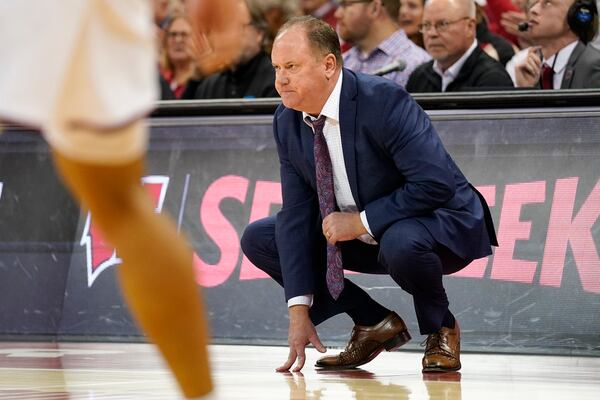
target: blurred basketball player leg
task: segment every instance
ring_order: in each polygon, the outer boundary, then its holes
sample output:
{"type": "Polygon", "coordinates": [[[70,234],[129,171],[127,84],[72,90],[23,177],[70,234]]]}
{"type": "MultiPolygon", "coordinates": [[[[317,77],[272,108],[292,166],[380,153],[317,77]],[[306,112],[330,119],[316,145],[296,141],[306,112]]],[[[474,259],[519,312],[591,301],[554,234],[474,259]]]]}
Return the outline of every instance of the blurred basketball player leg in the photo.
{"type": "MultiPolygon", "coordinates": [[[[128,163],[103,165],[87,163],[67,157],[54,150],[53,155],[57,169],[66,184],[83,206],[89,209],[105,237],[116,249],[123,262],[118,268],[121,287],[128,304],[142,328],[161,350],[186,396],[197,397],[209,393],[212,388],[206,345],[207,336],[203,310],[192,268],[192,252],[182,238],[178,236],[174,223],[167,217],[155,213],[150,198],[141,184],[143,158],[128,163]]],[[[140,121],[122,129],[146,129],[140,121]]],[[[98,134],[118,135],[122,133],[117,130],[98,134]]]]}
{"type": "MultiPolygon", "coordinates": [[[[0,37],[0,48],[7,61],[0,64],[0,112],[5,118],[41,127],[54,152],[57,169],[76,198],[91,211],[106,239],[116,247],[124,263],[118,270],[125,299],[142,328],[158,346],[174,373],[185,395],[189,397],[204,395],[212,389],[206,346],[205,320],[193,273],[191,252],[168,218],[155,214],[149,198],[141,186],[143,144],[147,138],[141,121],[125,126],[123,121],[137,119],[152,107],[155,78],[150,18],[144,24],[142,16],[150,17],[149,1],[117,2],[99,1],[43,2],[21,0],[17,2],[0,2],[0,18],[7,34],[0,37]],[[130,146],[113,145],[120,138],[130,146]],[[75,122],[87,127],[72,128],[75,122]],[[90,142],[81,139],[93,135],[90,142]]],[[[235,12],[239,0],[185,0],[194,5],[196,26],[209,45],[203,72],[230,64],[240,36],[230,21],[239,16],[235,12]]]]}

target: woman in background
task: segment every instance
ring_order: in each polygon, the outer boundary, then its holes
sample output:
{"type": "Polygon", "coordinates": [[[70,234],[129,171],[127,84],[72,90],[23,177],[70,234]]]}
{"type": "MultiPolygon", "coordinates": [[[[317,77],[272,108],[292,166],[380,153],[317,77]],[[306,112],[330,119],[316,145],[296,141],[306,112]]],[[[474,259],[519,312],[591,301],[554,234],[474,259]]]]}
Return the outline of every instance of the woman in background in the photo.
{"type": "Polygon", "coordinates": [[[402,29],[404,30],[409,39],[419,46],[424,48],[423,37],[419,30],[419,25],[421,24],[425,0],[400,0],[400,8],[398,20],[402,29]]]}
{"type": "Polygon", "coordinates": [[[184,14],[174,14],[165,26],[160,63],[160,74],[168,86],[172,94],[166,93],[161,93],[161,99],[165,100],[170,99],[187,99],[192,98],[196,88],[200,81],[200,77],[195,60],[193,50],[192,26],[184,14]]]}

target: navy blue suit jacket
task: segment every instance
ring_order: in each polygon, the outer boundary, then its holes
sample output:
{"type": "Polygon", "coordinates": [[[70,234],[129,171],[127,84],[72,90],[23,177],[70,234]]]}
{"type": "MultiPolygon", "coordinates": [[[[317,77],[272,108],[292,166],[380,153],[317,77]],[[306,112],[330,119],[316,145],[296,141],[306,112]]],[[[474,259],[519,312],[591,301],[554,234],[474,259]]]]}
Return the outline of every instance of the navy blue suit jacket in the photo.
{"type": "MultiPolygon", "coordinates": [[[[490,240],[484,219],[484,206],[477,195],[447,152],[426,114],[404,89],[389,80],[344,69],[339,111],[341,136],[345,165],[352,193],[359,210],[365,210],[369,226],[377,242],[391,225],[405,218],[415,218],[421,222],[438,242],[464,259],[475,259],[491,254],[490,240]]],[[[273,126],[280,162],[283,205],[276,219],[276,238],[283,277],[286,299],[315,292],[317,254],[324,250],[321,229],[321,219],[317,197],[312,129],[302,121],[302,113],[280,105],[275,112],[273,126]]]]}

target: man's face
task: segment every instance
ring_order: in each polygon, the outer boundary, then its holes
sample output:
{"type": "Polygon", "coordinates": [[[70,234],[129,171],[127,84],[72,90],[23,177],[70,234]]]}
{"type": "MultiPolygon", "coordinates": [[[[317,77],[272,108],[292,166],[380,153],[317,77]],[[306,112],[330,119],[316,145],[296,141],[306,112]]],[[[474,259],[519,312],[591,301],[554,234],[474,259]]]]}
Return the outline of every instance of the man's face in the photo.
{"type": "Polygon", "coordinates": [[[337,24],[336,28],[340,37],[345,41],[353,43],[358,43],[367,36],[371,28],[372,21],[368,15],[368,9],[371,5],[372,2],[360,0],[343,0],[339,2],[340,5],[335,12],[335,16],[337,20],[337,24]]]}
{"type": "Polygon", "coordinates": [[[191,57],[190,49],[191,43],[191,37],[192,29],[189,23],[184,18],[178,18],[171,23],[171,24],[168,28],[166,34],[166,47],[167,55],[172,62],[185,61],[189,61],[191,57]]]}
{"type": "Polygon", "coordinates": [[[461,57],[466,52],[473,42],[475,33],[475,21],[467,16],[467,12],[450,0],[429,0],[426,4],[423,17],[422,24],[425,30],[423,33],[424,42],[426,49],[433,59],[449,67],[461,57]]]}
{"type": "Polygon", "coordinates": [[[244,1],[239,1],[239,12],[242,16],[242,21],[243,25],[242,30],[243,33],[240,38],[238,56],[233,64],[237,65],[244,64],[257,55],[261,50],[262,42],[264,38],[264,33],[257,27],[251,24],[252,19],[248,7],[244,1]]]}
{"type": "Polygon", "coordinates": [[[531,39],[536,42],[543,45],[545,42],[554,40],[562,36],[570,31],[566,19],[567,13],[574,0],[531,0],[529,3],[529,31],[531,39]]]}
{"type": "Polygon", "coordinates": [[[400,4],[399,21],[401,27],[409,37],[418,33],[418,27],[422,20],[423,14],[423,10],[424,6],[423,0],[400,0],[400,4]]]}
{"type": "Polygon", "coordinates": [[[276,38],[272,51],[272,63],[276,74],[275,87],[286,107],[313,114],[319,113],[322,106],[322,90],[327,84],[325,69],[324,57],[315,55],[315,50],[310,47],[304,29],[299,27],[293,27],[276,38]]]}

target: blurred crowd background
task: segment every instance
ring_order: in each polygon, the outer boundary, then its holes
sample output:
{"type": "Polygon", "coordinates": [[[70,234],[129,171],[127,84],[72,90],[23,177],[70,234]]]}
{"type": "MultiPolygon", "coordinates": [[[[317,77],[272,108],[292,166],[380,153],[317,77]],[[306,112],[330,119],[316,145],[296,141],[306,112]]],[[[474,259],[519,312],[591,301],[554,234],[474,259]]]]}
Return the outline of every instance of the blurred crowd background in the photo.
{"type": "Polygon", "coordinates": [[[290,18],[300,15],[311,15],[327,22],[338,32],[344,56],[344,66],[354,71],[379,75],[394,81],[412,93],[520,89],[579,89],[600,87],[600,41],[598,37],[598,0],[239,0],[239,11],[244,17],[243,34],[239,41],[239,52],[233,64],[219,73],[203,76],[196,67],[191,26],[185,14],[183,0],[154,0],[157,48],[160,62],[158,68],[162,100],[277,97],[274,71],[271,65],[270,54],[274,38],[282,25],[290,18]]]}

